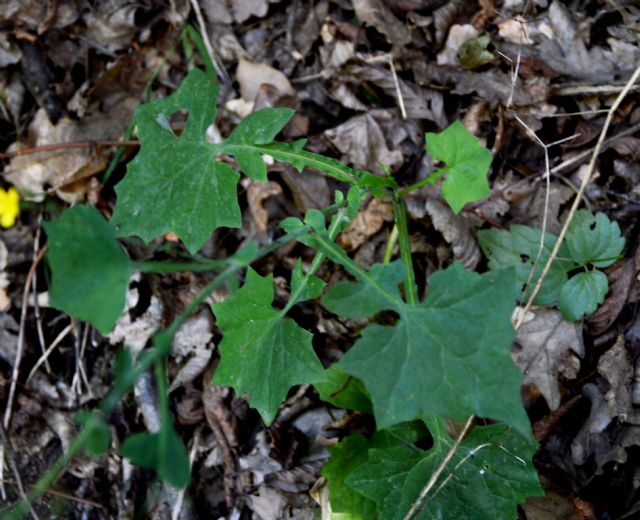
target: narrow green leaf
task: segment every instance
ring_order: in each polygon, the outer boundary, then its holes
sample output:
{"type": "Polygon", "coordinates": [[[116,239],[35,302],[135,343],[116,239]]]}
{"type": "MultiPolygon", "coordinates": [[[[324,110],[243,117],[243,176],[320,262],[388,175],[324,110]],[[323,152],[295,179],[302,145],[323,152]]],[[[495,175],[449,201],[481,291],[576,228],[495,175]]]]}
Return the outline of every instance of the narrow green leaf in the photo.
{"type": "Polygon", "coordinates": [[[250,146],[270,143],[288,122],[295,112],[292,108],[265,108],[246,117],[233,131],[224,144],[225,149],[235,157],[241,170],[248,176],[258,181],[267,181],[267,168],[260,152],[256,151],[250,146]],[[247,147],[235,147],[231,145],[250,145],[247,147]]]}
{"type": "Polygon", "coordinates": [[[483,147],[475,136],[465,128],[461,121],[456,121],[441,133],[429,133],[425,134],[426,144],[426,151],[434,158],[445,163],[447,167],[447,176],[442,186],[442,195],[452,208],[454,212],[458,213],[466,203],[482,199],[488,196],[490,192],[487,178],[487,174],[492,160],[492,154],[487,148],[483,147]]]}
{"type": "Polygon", "coordinates": [[[606,267],[613,264],[624,248],[625,241],[616,222],[610,221],[604,213],[599,212],[594,215],[587,210],[579,210],[573,219],[566,237],[566,244],[572,259],[579,265],[586,265],[590,263],[598,267],[606,267]]]}
{"type": "Polygon", "coordinates": [[[312,334],[298,326],[293,320],[281,318],[279,313],[271,307],[274,295],[272,274],[264,278],[249,268],[245,283],[234,295],[223,302],[212,306],[218,325],[224,331],[224,337],[219,347],[222,358],[214,376],[214,383],[232,386],[238,394],[247,393],[251,404],[261,415],[266,424],[271,424],[280,404],[293,384],[315,383],[325,380],[324,370],[312,347],[312,334]]]}
{"type": "Polygon", "coordinates": [[[296,111],[289,108],[265,108],[247,116],[232,132],[225,143],[230,144],[250,144],[261,145],[271,143],[273,140],[289,121],[296,111]]]}
{"type": "Polygon", "coordinates": [[[339,408],[369,413],[373,412],[370,398],[364,386],[361,381],[345,373],[339,368],[338,364],[334,364],[326,371],[327,381],[320,383],[314,385],[322,400],[330,403],[339,408]]]}
{"type": "Polygon", "coordinates": [[[512,425],[525,435],[530,435],[530,425],[520,399],[521,373],[511,359],[510,348],[514,333],[511,323],[511,315],[514,307],[512,270],[503,270],[480,275],[466,271],[457,263],[445,270],[430,276],[428,297],[423,303],[395,308],[401,317],[395,326],[370,325],[363,331],[362,336],[340,361],[339,366],[345,372],[362,380],[372,399],[377,425],[382,428],[433,413],[461,420],[472,414],[500,420],[512,425]]]}
{"type": "Polygon", "coordinates": [[[121,453],[135,464],[155,471],[162,480],[178,488],[183,488],[189,483],[190,475],[190,466],[187,453],[182,441],[171,425],[167,425],[158,433],[141,433],[133,434],[124,441],[121,447],[121,453]]]}
{"type": "Polygon", "coordinates": [[[558,307],[565,319],[572,321],[578,321],[585,315],[593,313],[603,301],[608,291],[608,281],[606,275],[600,271],[594,270],[591,271],[579,273],[573,277],[562,287],[558,307]]]}
{"type": "Polygon", "coordinates": [[[124,308],[129,279],[132,268],[128,259],[114,235],[113,229],[94,207],[78,205],[64,211],[57,220],[43,223],[48,237],[47,259],[51,268],[50,305],[80,319],[92,324],[103,334],[110,332],[124,308]]]}

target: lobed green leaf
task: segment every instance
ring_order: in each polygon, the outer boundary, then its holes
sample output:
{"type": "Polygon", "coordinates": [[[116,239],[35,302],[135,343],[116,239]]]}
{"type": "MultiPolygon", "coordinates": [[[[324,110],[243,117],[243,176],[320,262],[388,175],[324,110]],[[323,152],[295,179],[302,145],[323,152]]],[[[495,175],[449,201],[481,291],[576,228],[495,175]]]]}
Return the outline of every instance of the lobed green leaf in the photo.
{"type": "MultiPolygon", "coordinates": [[[[543,494],[531,459],[537,447],[535,442],[524,438],[506,425],[492,425],[484,427],[476,427],[462,443],[449,463],[446,470],[419,508],[415,518],[419,520],[433,520],[443,518],[463,518],[471,520],[483,520],[487,518],[511,520],[517,516],[517,507],[526,497],[543,494]]],[[[345,486],[376,503],[378,518],[388,520],[399,520],[403,518],[417,499],[425,485],[448,452],[453,442],[443,431],[430,428],[434,439],[434,446],[426,452],[401,442],[382,448],[370,445],[367,455],[367,462],[353,469],[343,481],[345,486]]]]}
{"type": "Polygon", "coordinates": [[[476,137],[464,127],[460,121],[456,121],[443,131],[439,133],[429,133],[425,135],[427,153],[436,159],[445,163],[447,176],[442,186],[442,196],[449,204],[455,213],[459,212],[466,203],[482,199],[488,196],[490,192],[487,178],[487,174],[492,160],[492,154],[486,147],[482,146],[476,137]]]}
{"type": "Polygon", "coordinates": [[[325,380],[324,370],[312,347],[312,334],[298,326],[294,321],[282,317],[271,305],[274,297],[273,276],[262,277],[249,267],[244,285],[232,296],[223,302],[212,306],[219,327],[223,330],[224,338],[219,345],[221,360],[214,376],[214,383],[233,387],[238,394],[247,393],[251,406],[257,409],[267,425],[274,419],[279,406],[292,386],[297,384],[321,382],[325,380]]]}
{"type": "MultiPolygon", "coordinates": [[[[394,309],[401,316],[395,326],[371,325],[364,329],[361,337],[340,361],[339,366],[343,371],[362,380],[371,398],[378,427],[383,428],[432,413],[461,420],[472,414],[500,420],[513,426],[525,435],[530,435],[530,425],[520,399],[521,373],[511,359],[510,348],[514,333],[510,320],[514,305],[513,290],[514,279],[512,270],[503,270],[480,275],[466,271],[457,263],[446,270],[433,274],[429,280],[429,293],[427,299],[418,305],[398,304],[394,300],[382,301],[386,309],[394,309]]],[[[341,296],[357,292],[365,282],[360,281],[353,284],[350,292],[345,285],[330,289],[325,298],[335,310],[346,310],[338,303],[341,296]]],[[[369,299],[347,298],[349,316],[362,315],[372,310],[369,299]]]]}

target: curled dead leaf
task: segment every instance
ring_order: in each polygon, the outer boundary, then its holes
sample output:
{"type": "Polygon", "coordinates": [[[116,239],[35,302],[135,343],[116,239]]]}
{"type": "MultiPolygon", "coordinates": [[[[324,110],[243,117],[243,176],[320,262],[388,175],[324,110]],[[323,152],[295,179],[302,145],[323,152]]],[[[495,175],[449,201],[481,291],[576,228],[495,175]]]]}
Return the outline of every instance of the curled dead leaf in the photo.
{"type": "Polygon", "coordinates": [[[525,377],[523,384],[533,383],[539,388],[551,410],[556,410],[560,404],[561,398],[557,379],[560,366],[563,360],[571,350],[579,356],[584,356],[584,348],[581,325],[564,320],[559,310],[539,308],[534,311],[535,317],[522,325],[518,331],[515,348],[512,354],[514,360],[524,373],[525,377]]]}
{"type": "Polygon", "coordinates": [[[467,219],[461,214],[456,214],[447,206],[432,198],[428,198],[425,205],[426,211],[431,217],[433,225],[443,236],[448,243],[452,246],[455,259],[461,262],[467,269],[474,270],[481,258],[481,253],[472,233],[467,219]]]}
{"type": "Polygon", "coordinates": [[[269,217],[268,213],[263,206],[263,202],[267,199],[273,196],[282,194],[282,187],[276,182],[270,181],[268,182],[252,182],[247,190],[247,197],[250,211],[256,227],[261,234],[265,234],[267,230],[267,226],[269,217]]]}
{"type": "Polygon", "coordinates": [[[610,268],[605,271],[609,282],[609,290],[608,295],[602,305],[598,308],[596,312],[586,318],[585,322],[590,333],[595,336],[602,334],[614,323],[627,301],[634,279],[636,273],[633,259],[629,259],[619,261],[610,268]]]}
{"type": "Polygon", "coordinates": [[[339,245],[348,251],[353,251],[357,249],[381,229],[385,222],[389,222],[393,220],[393,211],[390,204],[379,199],[372,199],[365,208],[360,211],[349,225],[346,230],[339,235],[337,241],[339,245]]]}

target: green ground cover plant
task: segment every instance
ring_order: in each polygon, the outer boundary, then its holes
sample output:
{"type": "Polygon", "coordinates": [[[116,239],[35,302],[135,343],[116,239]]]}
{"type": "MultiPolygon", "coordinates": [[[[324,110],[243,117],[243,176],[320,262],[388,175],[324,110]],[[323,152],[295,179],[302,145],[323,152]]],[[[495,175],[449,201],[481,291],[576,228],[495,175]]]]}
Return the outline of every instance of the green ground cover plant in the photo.
{"type": "MultiPolygon", "coordinates": [[[[492,154],[458,121],[439,134],[426,134],[426,151],[445,166],[422,181],[402,189],[391,176],[380,177],[305,150],[305,140],[289,143],[274,140],[294,114],[289,108],[267,108],[249,115],[221,144],[211,144],[204,139],[207,127],[215,120],[217,87],[210,74],[193,68],[174,95],[140,106],[134,121],[142,147],[117,188],[117,204],[110,222],[91,206],[76,205],[45,224],[51,280],[50,305],[92,324],[103,334],[110,332],[123,310],[131,272],[211,271],[217,274],[169,326],[155,336],[151,346],[134,358],[126,346],[116,359],[113,388],[98,408],[78,415],[79,434],[59,462],[47,472],[28,497],[33,500],[48,488],[75,454],[83,450],[97,456],[111,445],[108,415],[141,375],[153,367],[160,405],[161,427],[157,433],[134,433],[121,443],[121,454],[177,488],[188,485],[190,478],[188,456],[171,418],[165,366],[175,332],[215,289],[227,285],[232,295],[211,309],[224,338],[219,345],[220,361],[212,381],[244,395],[269,426],[292,386],[313,383],[322,399],[338,407],[374,415],[376,432],[347,436],[331,450],[331,459],[322,471],[328,482],[333,519],[515,518],[518,503],[542,492],[531,460],[537,446],[520,398],[521,373],[511,359],[510,348],[515,333],[510,320],[518,300],[527,296],[525,285],[538,273],[557,237],[548,232],[540,249],[541,231],[522,226],[481,232],[478,238],[492,270],[481,275],[456,264],[429,276],[427,297],[420,301],[411,258],[404,194],[443,177],[442,195],[454,211],[489,194],[487,174],[492,154]],[[347,187],[336,195],[335,204],[322,211],[312,210],[303,218],[287,218],[281,223],[282,235],[267,247],[249,244],[225,260],[200,260],[195,255],[216,228],[242,226],[237,189],[240,173],[220,159],[232,156],[241,173],[260,183],[268,180],[264,154],[300,169],[309,167],[342,182],[347,187]],[[364,270],[334,241],[369,195],[391,199],[401,258],[364,270]],[[312,334],[287,315],[298,302],[319,299],[327,310],[345,318],[370,318],[357,340],[338,363],[325,368],[312,347],[312,334]],[[299,260],[290,274],[291,297],[282,309],[273,308],[273,276],[261,276],[249,266],[285,243],[299,241],[317,252],[306,271],[299,260]],[[194,257],[182,263],[159,264],[130,258],[118,239],[137,236],[147,243],[169,232],[175,233],[194,257]],[[495,423],[477,426],[458,444],[445,472],[425,497],[423,487],[452,450],[455,441],[447,432],[447,421],[465,421],[470,415],[489,419],[495,423]],[[341,266],[353,279],[328,286],[315,273],[325,260],[341,266]],[[171,114],[185,110],[189,116],[181,134],[170,126],[171,114]]],[[[606,277],[596,269],[612,264],[624,245],[619,228],[602,214],[579,213],[536,303],[557,304],[569,320],[593,312],[607,291],[606,277]]],[[[23,502],[12,513],[17,518],[27,510],[23,502]]]]}

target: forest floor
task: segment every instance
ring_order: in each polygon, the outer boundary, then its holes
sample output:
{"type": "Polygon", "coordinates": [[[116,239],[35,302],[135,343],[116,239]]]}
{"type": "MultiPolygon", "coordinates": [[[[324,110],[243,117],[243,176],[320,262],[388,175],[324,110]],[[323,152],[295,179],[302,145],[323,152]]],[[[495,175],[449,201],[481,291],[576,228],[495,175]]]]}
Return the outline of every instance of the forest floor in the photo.
{"type": "MultiPolygon", "coordinates": [[[[424,132],[439,132],[458,119],[491,150],[490,196],[455,214],[442,203],[438,186],[417,190],[407,197],[412,254],[421,291],[429,274],[458,260],[470,270],[487,271],[487,261],[477,244],[477,230],[527,224],[558,234],[582,182],[609,110],[640,62],[640,7],[628,0],[495,0],[200,0],[200,18],[189,1],[3,0],[0,10],[0,182],[4,190],[14,186],[23,197],[16,223],[0,230],[0,401],[2,405],[4,465],[0,505],[19,499],[16,472],[28,490],[70,443],[75,431],[73,415],[104,398],[111,384],[113,359],[124,342],[141,350],[168,317],[179,312],[208,279],[194,272],[137,276],[131,280],[126,311],[108,336],[48,305],[48,269],[42,253],[47,239],[41,224],[63,207],[87,201],[109,216],[113,211],[116,187],[137,151],[135,133],[119,157],[114,142],[123,138],[138,105],[173,93],[191,67],[203,65],[193,34],[210,39],[220,85],[218,118],[210,133],[225,137],[250,112],[266,107],[292,107],[297,113],[285,130],[284,139],[308,138],[307,148],[379,175],[386,164],[399,184],[407,185],[425,177],[435,166],[424,150],[424,132]]],[[[518,509],[521,519],[616,519],[640,517],[640,268],[640,85],[634,85],[615,113],[581,204],[617,222],[626,241],[623,257],[605,270],[610,290],[597,311],[578,323],[566,322],[554,308],[547,308],[546,323],[519,332],[512,353],[525,374],[522,397],[540,447],[534,461],[546,496],[530,499],[518,509]]],[[[150,471],[132,467],[114,448],[103,458],[77,457],[34,508],[40,518],[140,518],[311,519],[320,514],[321,471],[331,447],[350,428],[366,430],[368,420],[336,412],[309,385],[293,389],[270,428],[233,390],[211,384],[221,335],[209,310],[204,308],[183,329],[168,360],[171,410],[192,461],[192,482],[185,492],[167,495],[150,471]]],[[[240,183],[244,228],[217,230],[200,252],[203,257],[226,257],[250,240],[269,245],[282,218],[331,205],[337,181],[277,163],[269,167],[269,182],[257,185],[244,178],[240,183]]],[[[391,204],[375,198],[338,241],[361,266],[382,260],[393,225],[391,204]]],[[[340,358],[354,327],[311,302],[295,308],[295,321],[315,333],[314,348],[326,366],[340,358]]],[[[115,437],[143,429],[158,412],[154,396],[144,378],[109,417],[115,437]]],[[[295,264],[294,247],[284,247],[253,265],[257,271],[275,273],[276,299],[287,296],[285,276],[295,264]]],[[[343,276],[329,263],[321,271],[323,279],[343,276]]],[[[128,243],[130,252],[149,255],[149,246],[128,243]]],[[[170,234],[153,246],[162,254],[162,242],[176,244],[170,234]]]]}

